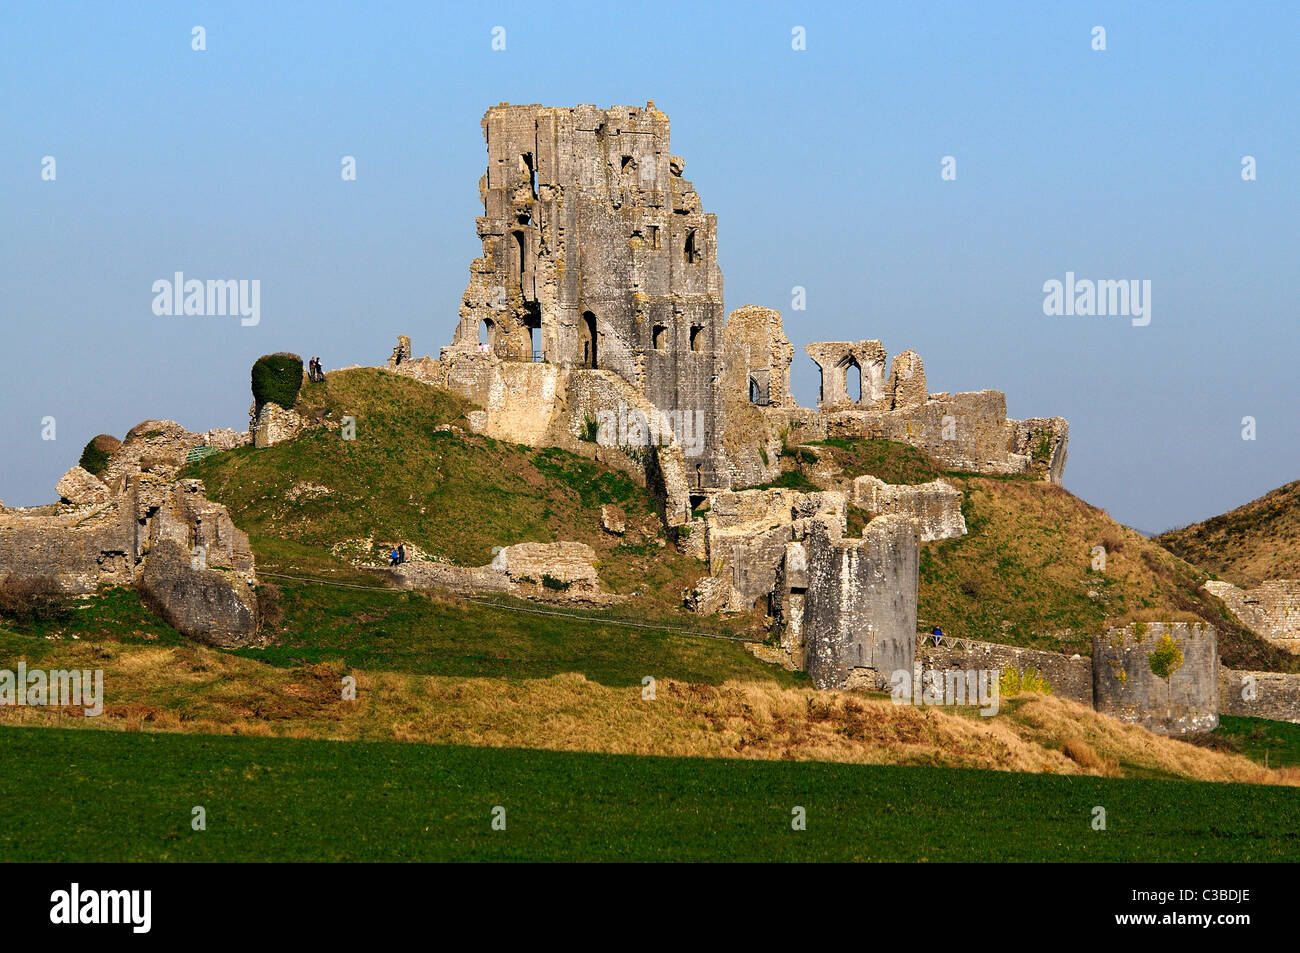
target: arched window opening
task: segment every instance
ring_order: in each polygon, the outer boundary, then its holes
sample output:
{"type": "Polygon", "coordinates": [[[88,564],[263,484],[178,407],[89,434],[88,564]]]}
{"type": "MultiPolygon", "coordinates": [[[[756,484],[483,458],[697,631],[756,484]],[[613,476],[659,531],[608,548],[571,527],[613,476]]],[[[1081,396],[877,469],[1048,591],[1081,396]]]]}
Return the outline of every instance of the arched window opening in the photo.
{"type": "Polygon", "coordinates": [[[544,355],[541,343],[541,318],[540,307],[535,301],[525,305],[527,309],[524,318],[524,324],[529,333],[530,341],[531,361],[536,362],[544,361],[544,355]]]}
{"type": "Polygon", "coordinates": [[[862,374],[860,366],[855,360],[850,360],[846,373],[847,379],[846,388],[849,399],[855,402],[860,402],[862,398],[862,374]]]}
{"type": "Polygon", "coordinates": [[[483,319],[480,323],[478,328],[479,350],[483,352],[488,352],[493,349],[495,342],[495,323],[490,319],[483,319]]]}
{"type": "Polygon", "coordinates": [[[652,343],[655,350],[664,350],[667,346],[668,335],[666,326],[662,324],[658,324],[654,326],[652,343]]]}
{"type": "Polygon", "coordinates": [[[521,281],[521,283],[526,270],[527,254],[527,245],[524,232],[516,231],[512,233],[516,242],[517,250],[518,275],[521,281]]]}
{"type": "Polygon", "coordinates": [[[579,326],[580,341],[582,349],[582,365],[593,369],[598,367],[598,360],[597,345],[598,339],[596,321],[596,317],[592,312],[588,311],[583,313],[579,326]]]}
{"type": "Polygon", "coordinates": [[[703,326],[691,326],[690,337],[690,349],[694,352],[702,352],[704,349],[704,343],[703,326]]]}
{"type": "Polygon", "coordinates": [[[537,182],[537,177],[533,153],[526,153],[521,156],[521,164],[524,172],[529,182],[532,197],[535,199],[538,197],[537,182]]]}
{"type": "Polygon", "coordinates": [[[692,264],[697,263],[699,256],[696,240],[696,229],[689,229],[687,232],[684,247],[684,254],[688,264],[692,264]]]}

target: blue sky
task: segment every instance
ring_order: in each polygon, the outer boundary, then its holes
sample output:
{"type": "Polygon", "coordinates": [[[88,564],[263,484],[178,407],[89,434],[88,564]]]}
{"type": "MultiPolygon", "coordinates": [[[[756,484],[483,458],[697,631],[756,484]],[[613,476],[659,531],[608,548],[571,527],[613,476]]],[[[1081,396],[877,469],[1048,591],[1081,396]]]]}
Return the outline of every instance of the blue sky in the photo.
{"type": "Polygon", "coordinates": [[[88,437],[165,416],[194,429],[247,426],[249,365],[271,350],[321,355],[326,367],[383,363],[400,332],[427,354],[449,341],[476,241],[477,182],[487,163],[478,120],[496,102],[656,105],[671,117],[673,142],[707,209],[716,213],[728,311],[750,302],[780,309],[795,350],[794,388],[802,404],[815,404],[818,372],[801,348],[811,340],[880,338],[891,355],[911,346],[923,356],[931,390],[1004,389],[1013,417],[1064,415],[1072,424],[1066,486],[1128,524],[1152,531],[1209,517],[1300,476],[1300,427],[1295,410],[1297,227],[1300,192],[1300,15],[1294,5],[1259,3],[657,4],[4,4],[0,13],[0,496],[9,506],[45,503],[88,437]],[[262,319],[154,316],[152,283],[179,270],[191,277],[261,279],[262,319]],[[1125,317],[1044,316],[1042,284],[1069,271],[1082,278],[1151,280],[1152,323],[1137,328],[1125,317]],[[341,156],[356,156],[357,181],[341,180],[341,156]],[[807,311],[791,311],[792,287],[807,288],[807,311]],[[941,181],[941,158],[955,156],[957,179],[941,181]],[[1242,181],[1241,159],[1255,156],[1257,181],[1242,181]],[[1241,440],[1242,417],[1257,419],[1257,440],[1241,440]],[[207,50],[190,49],[193,26],[205,27],[207,50]],[[1092,28],[1106,28],[1106,51],[1092,50],[1092,28]],[[41,180],[44,156],[56,158],[56,180],[41,180]],[[57,440],[41,440],[44,417],[55,417],[57,440]],[[793,27],[805,27],[807,49],[791,49],[793,27]],[[506,50],[491,49],[493,27],[505,27],[506,50]]]}

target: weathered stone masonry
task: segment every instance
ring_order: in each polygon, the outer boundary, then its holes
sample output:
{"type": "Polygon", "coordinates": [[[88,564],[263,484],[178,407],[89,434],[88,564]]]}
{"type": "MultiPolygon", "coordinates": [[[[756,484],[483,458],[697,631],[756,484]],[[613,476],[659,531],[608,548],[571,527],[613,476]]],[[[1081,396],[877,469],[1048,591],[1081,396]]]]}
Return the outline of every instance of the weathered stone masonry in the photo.
{"type": "MultiPolygon", "coordinates": [[[[723,322],[722,274],[717,262],[716,216],[704,212],[698,195],[682,174],[685,161],[670,154],[668,117],[649,103],[643,108],[497,106],[487,111],[482,123],[489,156],[488,169],[480,184],[485,214],[477,220],[484,255],[473,263],[452,346],[443,350],[440,360],[452,364],[478,353],[481,337],[491,355],[510,361],[539,361],[574,368],[605,368],[625,379],[661,410],[687,410],[702,415],[705,435],[718,434],[721,329],[723,322]]],[[[717,446],[711,442],[699,461],[701,482],[714,486],[717,446]]]]}
{"type": "Polygon", "coordinates": [[[917,675],[921,669],[960,669],[1013,670],[1022,676],[1030,670],[1047,681],[1052,693],[1153,732],[1173,736],[1210,731],[1217,727],[1219,712],[1300,721],[1300,676],[1268,673],[1230,673],[1218,662],[1216,629],[1209,624],[1151,622],[1113,628],[1094,638],[1092,658],[951,638],[936,646],[926,637],[917,651],[917,675]],[[1163,653],[1167,668],[1159,665],[1163,653]]]}
{"type": "Polygon", "coordinates": [[[1258,635],[1275,645],[1292,652],[1300,652],[1300,580],[1277,579],[1265,581],[1253,589],[1242,589],[1230,583],[1217,580],[1206,582],[1203,588],[1223,601],[1229,610],[1245,625],[1258,635]]]}
{"type": "Polygon", "coordinates": [[[101,586],[135,586],[180,633],[222,647],[244,644],[257,633],[256,575],[248,537],[234,526],[225,507],[205,499],[202,481],[174,479],[191,449],[202,447],[217,449],[238,444],[243,438],[228,431],[191,434],[172,421],[147,421],[133,430],[110,458],[103,480],[75,466],[59,483],[63,501],[49,506],[0,510],[0,577],[11,575],[33,580],[43,589],[78,595],[94,593],[101,586]]]}

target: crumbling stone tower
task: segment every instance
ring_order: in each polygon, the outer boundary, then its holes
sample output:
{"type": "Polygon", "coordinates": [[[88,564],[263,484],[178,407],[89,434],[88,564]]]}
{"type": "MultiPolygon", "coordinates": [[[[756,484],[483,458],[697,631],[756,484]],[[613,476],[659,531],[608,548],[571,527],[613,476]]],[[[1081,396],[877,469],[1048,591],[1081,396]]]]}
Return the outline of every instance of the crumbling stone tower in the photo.
{"type": "Polygon", "coordinates": [[[485,214],[476,221],[484,255],[473,263],[451,351],[486,350],[505,361],[535,361],[614,372],[639,389],[660,411],[691,414],[704,436],[705,454],[689,463],[691,485],[716,486],[720,414],[721,333],[724,322],[722,276],[717,261],[716,215],[704,213],[691,183],[682,177],[684,161],[670,154],[668,118],[650,102],[645,107],[561,108],[501,104],[486,111],[482,124],[489,154],[488,173],[479,181],[485,214]]]}

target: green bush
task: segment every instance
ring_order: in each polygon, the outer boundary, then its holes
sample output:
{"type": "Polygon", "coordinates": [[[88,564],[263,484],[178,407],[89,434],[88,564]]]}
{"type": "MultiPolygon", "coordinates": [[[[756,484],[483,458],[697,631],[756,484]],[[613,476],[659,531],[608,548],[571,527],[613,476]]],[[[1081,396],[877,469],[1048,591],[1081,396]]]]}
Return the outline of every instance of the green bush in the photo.
{"type": "Polygon", "coordinates": [[[251,384],[257,412],[267,403],[274,403],[285,409],[292,409],[296,403],[303,379],[303,362],[301,357],[291,353],[281,352],[260,357],[253,365],[251,373],[251,384]]]}
{"type": "Polygon", "coordinates": [[[79,460],[79,466],[98,477],[105,470],[111,456],[120,446],[120,442],[110,435],[102,434],[93,438],[84,447],[79,460]]]}
{"type": "Polygon", "coordinates": [[[1006,696],[1014,696],[1024,693],[1052,694],[1050,682],[1046,678],[1039,674],[1035,668],[1029,667],[1022,671],[1012,668],[1004,669],[999,676],[999,693],[1006,696]]]}
{"type": "Polygon", "coordinates": [[[546,588],[558,591],[563,591],[570,588],[570,583],[547,574],[543,574],[542,579],[542,585],[546,588]]]}
{"type": "Polygon", "coordinates": [[[9,574],[0,579],[0,618],[24,626],[64,619],[72,612],[68,598],[52,588],[48,581],[34,577],[9,574]]]}
{"type": "Polygon", "coordinates": [[[1148,653],[1148,661],[1152,672],[1159,678],[1167,679],[1184,663],[1184,655],[1175,640],[1166,632],[1159,640],[1156,651],[1148,653]]]}

